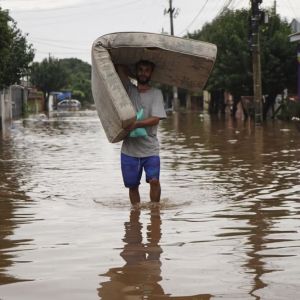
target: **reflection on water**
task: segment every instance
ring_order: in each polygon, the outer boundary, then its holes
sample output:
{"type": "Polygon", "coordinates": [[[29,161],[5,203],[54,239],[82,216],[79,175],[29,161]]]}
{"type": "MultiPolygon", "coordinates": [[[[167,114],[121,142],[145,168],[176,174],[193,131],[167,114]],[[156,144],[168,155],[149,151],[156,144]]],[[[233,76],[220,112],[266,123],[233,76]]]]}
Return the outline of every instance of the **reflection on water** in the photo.
{"type": "Polygon", "coordinates": [[[23,224],[21,223],[30,222],[31,218],[31,214],[19,213],[18,210],[27,203],[27,205],[30,205],[30,200],[20,188],[18,180],[18,174],[17,170],[23,162],[13,158],[11,150],[12,144],[8,141],[5,142],[0,139],[0,218],[0,284],[5,284],[14,282],[23,281],[24,279],[16,277],[12,274],[6,273],[5,271],[8,267],[12,266],[18,255],[17,254],[18,249],[25,249],[29,244],[30,246],[31,239],[17,239],[13,238],[14,230],[23,224]]]}
{"type": "Polygon", "coordinates": [[[249,122],[244,123],[230,119],[211,118],[194,113],[173,114],[160,124],[162,201],[160,207],[153,208],[148,203],[148,185],[143,181],[141,189],[142,206],[140,210],[130,210],[127,192],[123,187],[119,163],[120,144],[108,144],[96,113],[79,111],[41,119],[35,117],[16,123],[9,140],[0,140],[0,296],[4,300],[18,299],[60,299],[296,299],[300,298],[300,272],[298,267],[300,252],[299,215],[300,201],[300,145],[299,132],[293,123],[270,122],[256,128],[249,122]]]}
{"type": "MultiPolygon", "coordinates": [[[[175,185],[183,179],[182,186],[191,189],[188,196],[197,199],[202,194],[212,202],[226,202],[226,207],[216,204],[222,208],[214,210],[213,218],[224,220],[226,224],[218,226],[221,232],[214,235],[219,238],[243,241],[246,237],[246,241],[238,246],[246,256],[245,263],[241,267],[245,268],[245,274],[253,274],[249,295],[256,299],[267,299],[298,298],[300,285],[295,278],[300,276],[295,266],[299,258],[299,226],[295,226],[295,220],[299,219],[299,210],[300,188],[299,182],[300,162],[299,132],[294,128],[294,124],[272,123],[267,124],[254,130],[249,122],[245,123],[234,122],[230,119],[226,121],[217,119],[207,119],[197,122],[197,116],[192,117],[187,114],[173,119],[173,124],[167,123],[163,131],[165,135],[161,140],[164,145],[165,161],[170,162],[172,168],[179,176],[170,184],[175,185]],[[289,290],[283,291],[282,287],[286,286],[289,281],[289,290]],[[291,278],[283,284],[284,276],[291,278]],[[169,156],[170,151],[176,159],[169,156]],[[191,188],[195,183],[198,188],[191,188]]],[[[232,255],[235,251],[227,253],[232,255]]]]}
{"type": "Polygon", "coordinates": [[[112,268],[106,273],[101,276],[109,277],[109,281],[103,282],[99,290],[99,295],[101,299],[108,299],[110,300],[119,299],[183,299],[206,300],[212,297],[209,295],[186,296],[178,297],[173,297],[165,293],[163,288],[160,283],[162,281],[161,270],[161,254],[163,251],[160,245],[161,233],[161,226],[160,207],[150,208],[150,222],[147,227],[147,242],[143,243],[143,237],[142,233],[143,225],[140,221],[141,210],[131,210],[129,220],[124,223],[125,231],[125,235],[123,240],[125,244],[120,254],[125,262],[124,266],[117,268],[112,268]]]}
{"type": "Polygon", "coordinates": [[[160,227],[161,225],[161,221],[159,211],[156,212],[152,211],[150,217],[150,223],[147,228],[147,242],[143,242],[142,230],[143,226],[140,220],[140,210],[132,210],[130,213],[130,220],[124,223],[125,231],[125,235],[123,241],[125,244],[120,254],[120,256],[125,260],[125,265],[118,268],[111,268],[108,272],[102,275],[109,277],[109,281],[101,283],[101,287],[99,290],[99,296],[103,299],[126,299],[129,295],[144,297],[142,296],[162,295],[164,294],[163,289],[159,283],[161,280],[161,264],[160,257],[162,250],[159,244],[161,233],[160,227]]]}

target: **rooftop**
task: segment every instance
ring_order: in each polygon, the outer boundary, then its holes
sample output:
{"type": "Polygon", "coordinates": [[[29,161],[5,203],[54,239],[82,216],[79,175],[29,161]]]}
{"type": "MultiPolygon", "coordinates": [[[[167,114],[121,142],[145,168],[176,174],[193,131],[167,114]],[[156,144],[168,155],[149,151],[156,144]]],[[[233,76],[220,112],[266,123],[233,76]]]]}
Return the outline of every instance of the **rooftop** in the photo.
{"type": "Polygon", "coordinates": [[[300,19],[296,18],[298,19],[293,19],[291,23],[291,28],[293,33],[297,33],[300,32],[300,19]]]}

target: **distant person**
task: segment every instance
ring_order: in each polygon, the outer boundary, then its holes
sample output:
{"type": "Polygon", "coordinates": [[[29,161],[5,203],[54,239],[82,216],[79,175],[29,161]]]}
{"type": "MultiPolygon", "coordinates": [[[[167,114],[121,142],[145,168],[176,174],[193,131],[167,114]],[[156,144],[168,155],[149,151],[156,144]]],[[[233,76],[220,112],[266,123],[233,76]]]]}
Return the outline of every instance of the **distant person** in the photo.
{"type": "Polygon", "coordinates": [[[151,202],[160,202],[161,188],[159,179],[160,175],[160,168],[159,145],[157,134],[158,125],[160,120],[166,118],[166,113],[164,107],[162,92],[160,90],[150,86],[150,82],[155,66],[151,61],[142,60],[136,63],[135,69],[136,73],[137,85],[132,84],[128,76],[128,71],[125,66],[121,65],[116,66],[117,71],[132,102],[139,116],[134,124],[126,129],[129,133],[123,142],[121,150],[121,167],[123,179],[125,187],[129,188],[129,197],[132,205],[136,205],[140,203],[139,185],[144,170],[146,175],[146,180],[150,185],[150,198],[151,202]],[[140,128],[144,128],[144,133],[140,134],[134,132],[140,128]]]}

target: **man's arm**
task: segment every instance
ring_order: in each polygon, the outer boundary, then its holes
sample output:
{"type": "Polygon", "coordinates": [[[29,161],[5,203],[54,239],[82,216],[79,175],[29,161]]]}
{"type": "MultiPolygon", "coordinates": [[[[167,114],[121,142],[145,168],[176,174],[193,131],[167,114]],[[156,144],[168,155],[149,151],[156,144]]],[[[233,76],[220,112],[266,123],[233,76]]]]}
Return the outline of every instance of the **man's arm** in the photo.
{"type": "Polygon", "coordinates": [[[129,74],[128,67],[125,65],[116,64],[115,67],[116,71],[118,74],[121,81],[125,87],[129,84],[130,80],[128,74],[129,74]]]}
{"type": "Polygon", "coordinates": [[[134,129],[139,128],[151,126],[154,126],[158,124],[160,119],[159,117],[150,117],[148,118],[143,120],[137,121],[130,126],[125,129],[130,131],[134,129]]]}

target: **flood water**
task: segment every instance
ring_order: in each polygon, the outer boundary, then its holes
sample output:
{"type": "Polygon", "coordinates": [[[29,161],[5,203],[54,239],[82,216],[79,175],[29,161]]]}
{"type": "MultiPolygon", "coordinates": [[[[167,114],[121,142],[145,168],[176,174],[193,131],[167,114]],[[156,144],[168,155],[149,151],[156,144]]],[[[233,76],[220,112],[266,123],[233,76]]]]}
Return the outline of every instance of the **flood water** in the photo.
{"type": "Polygon", "coordinates": [[[255,127],[249,122],[233,122],[230,118],[220,119],[202,115],[198,112],[173,114],[160,124],[162,201],[159,207],[149,206],[148,185],[143,181],[141,187],[142,208],[134,210],[130,208],[127,191],[123,186],[119,164],[120,144],[109,144],[95,112],[87,111],[58,115],[44,120],[37,117],[15,122],[10,138],[0,141],[0,300],[97,299],[113,300],[162,299],[273,299],[300,299],[300,132],[294,123],[270,122],[261,127],[255,127]]]}

